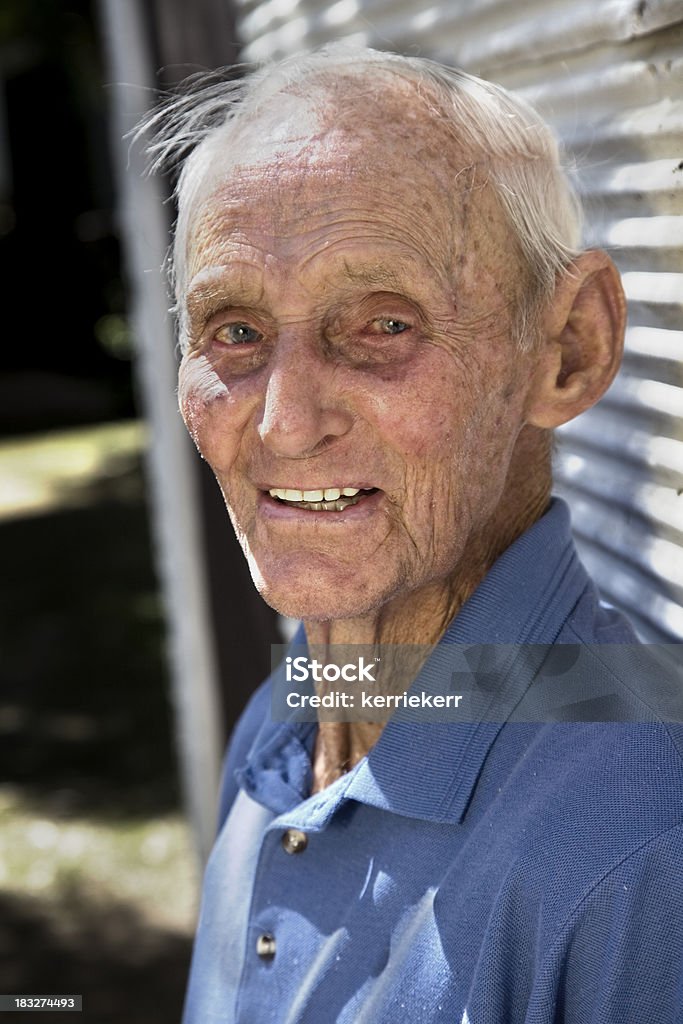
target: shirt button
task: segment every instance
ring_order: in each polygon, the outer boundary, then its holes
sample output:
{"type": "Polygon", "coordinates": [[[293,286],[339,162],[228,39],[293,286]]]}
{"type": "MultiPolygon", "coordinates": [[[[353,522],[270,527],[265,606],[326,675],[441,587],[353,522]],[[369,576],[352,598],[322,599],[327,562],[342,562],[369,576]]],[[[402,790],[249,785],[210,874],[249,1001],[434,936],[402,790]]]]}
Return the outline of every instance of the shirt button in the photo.
{"type": "Polygon", "coordinates": [[[291,854],[295,854],[303,852],[306,848],[308,844],[308,838],[305,832],[295,829],[289,829],[282,835],[282,846],[286,853],[291,854]]]}
{"type": "Polygon", "coordinates": [[[257,937],[256,948],[257,955],[265,960],[271,960],[274,958],[276,951],[276,942],[273,935],[265,933],[257,937]]]}

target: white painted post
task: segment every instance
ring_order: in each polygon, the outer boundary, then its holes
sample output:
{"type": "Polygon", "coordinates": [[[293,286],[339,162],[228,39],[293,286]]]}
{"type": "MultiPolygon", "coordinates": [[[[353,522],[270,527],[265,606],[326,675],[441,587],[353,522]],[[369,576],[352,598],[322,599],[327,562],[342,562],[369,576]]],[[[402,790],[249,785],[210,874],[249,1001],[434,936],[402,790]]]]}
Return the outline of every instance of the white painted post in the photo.
{"type": "Polygon", "coordinates": [[[183,793],[202,862],[207,858],[215,832],[216,799],[222,749],[217,678],[201,543],[198,499],[191,462],[192,448],[177,408],[174,330],[168,312],[169,299],[161,268],[170,237],[160,182],[144,176],[144,161],[138,146],[130,149],[124,139],[153,100],[154,77],[139,0],[100,0],[101,20],[109,64],[114,157],[118,182],[122,235],[132,293],[137,375],[151,432],[148,461],[157,561],[166,608],[170,635],[172,688],[183,793]]]}

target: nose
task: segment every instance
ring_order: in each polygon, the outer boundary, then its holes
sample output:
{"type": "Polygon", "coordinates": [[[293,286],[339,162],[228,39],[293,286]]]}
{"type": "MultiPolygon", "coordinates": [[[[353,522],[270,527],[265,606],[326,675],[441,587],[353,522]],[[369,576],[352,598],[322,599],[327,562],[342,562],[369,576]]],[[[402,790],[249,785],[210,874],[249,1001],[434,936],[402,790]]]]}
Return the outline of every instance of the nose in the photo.
{"type": "Polygon", "coordinates": [[[336,439],[343,437],[351,428],[353,417],[351,411],[344,406],[339,388],[338,368],[326,358],[325,354],[315,341],[292,331],[279,337],[270,361],[262,412],[258,429],[263,444],[275,455],[288,458],[303,458],[310,457],[327,448],[336,439]]]}

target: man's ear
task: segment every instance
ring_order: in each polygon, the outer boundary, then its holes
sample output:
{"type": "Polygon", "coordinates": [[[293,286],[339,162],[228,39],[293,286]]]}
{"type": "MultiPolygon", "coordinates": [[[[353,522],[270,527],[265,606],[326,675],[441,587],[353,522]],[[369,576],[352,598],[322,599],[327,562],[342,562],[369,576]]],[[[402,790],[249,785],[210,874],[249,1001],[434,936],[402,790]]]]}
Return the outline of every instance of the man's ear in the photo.
{"type": "Polygon", "coordinates": [[[529,424],[542,428],[551,429],[568,421],[596,403],[612,382],[621,362],[626,316],[626,301],[618,272],[609,256],[602,250],[591,250],[578,256],[558,281],[554,295],[546,307],[542,322],[542,331],[537,364],[527,397],[525,421],[529,424]]]}

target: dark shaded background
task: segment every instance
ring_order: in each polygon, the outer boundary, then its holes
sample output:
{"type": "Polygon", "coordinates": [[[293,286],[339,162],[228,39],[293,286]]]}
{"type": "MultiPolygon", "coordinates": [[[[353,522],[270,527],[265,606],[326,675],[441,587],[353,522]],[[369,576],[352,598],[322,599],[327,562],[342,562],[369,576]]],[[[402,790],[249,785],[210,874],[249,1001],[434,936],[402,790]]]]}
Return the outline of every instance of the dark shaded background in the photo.
{"type": "MultiPolygon", "coordinates": [[[[151,558],[150,531],[140,455],[130,454],[103,461],[68,504],[0,520],[0,784],[22,808],[54,823],[93,820],[106,833],[106,822],[141,820],[179,810],[179,793],[173,745],[161,604],[151,558]]],[[[93,4],[83,0],[4,0],[0,12],[0,71],[2,75],[4,136],[0,141],[0,266],[4,335],[0,396],[0,440],[136,416],[126,295],[116,223],[107,120],[106,76],[93,4]]],[[[83,993],[85,1011],[69,1020],[169,1022],[179,1018],[191,936],[152,922],[130,901],[96,897],[75,878],[42,900],[14,891],[6,871],[0,894],[0,993],[83,993]]],[[[44,1014],[6,1014],[2,1020],[44,1020],[44,1014]]]]}
{"type": "Polygon", "coordinates": [[[126,332],[126,295],[120,267],[120,248],[115,229],[115,202],[109,156],[103,68],[92,3],[83,0],[4,0],[0,17],[0,57],[4,91],[5,135],[2,145],[2,182],[0,188],[0,261],[5,339],[0,386],[0,431],[3,435],[132,416],[135,412],[131,380],[129,341],[126,332]]]}

